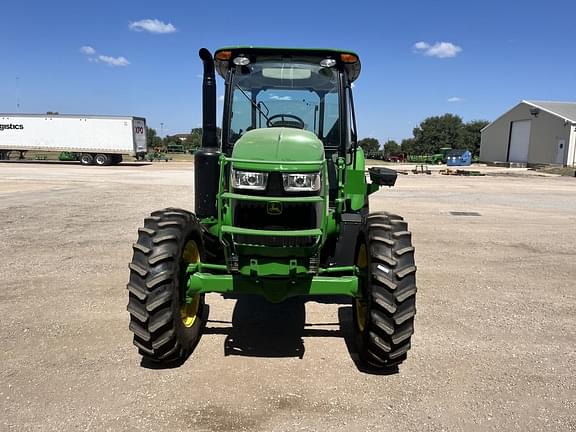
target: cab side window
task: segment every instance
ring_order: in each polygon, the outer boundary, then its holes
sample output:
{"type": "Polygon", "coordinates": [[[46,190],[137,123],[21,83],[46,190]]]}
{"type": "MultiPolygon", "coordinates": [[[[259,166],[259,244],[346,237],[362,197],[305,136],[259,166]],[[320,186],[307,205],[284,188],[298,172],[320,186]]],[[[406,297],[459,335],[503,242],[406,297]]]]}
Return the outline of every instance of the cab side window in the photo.
{"type": "Polygon", "coordinates": [[[323,131],[323,136],[321,137],[326,147],[337,147],[340,142],[339,130],[340,126],[339,119],[339,99],[338,92],[335,90],[324,95],[324,108],[323,131]]]}
{"type": "Polygon", "coordinates": [[[355,117],[354,109],[353,104],[353,100],[351,86],[346,88],[347,118],[348,118],[347,137],[347,142],[349,146],[357,142],[357,137],[355,117]]]}

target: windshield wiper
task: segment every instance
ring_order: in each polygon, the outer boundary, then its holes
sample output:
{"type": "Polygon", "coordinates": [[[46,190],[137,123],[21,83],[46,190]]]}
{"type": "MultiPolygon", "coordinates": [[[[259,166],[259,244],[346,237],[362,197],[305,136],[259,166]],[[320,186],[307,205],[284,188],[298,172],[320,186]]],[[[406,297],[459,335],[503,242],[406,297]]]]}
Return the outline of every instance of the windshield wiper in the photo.
{"type": "Polygon", "coordinates": [[[248,94],[236,83],[234,85],[250,102],[253,107],[257,109],[260,114],[268,121],[269,119],[267,115],[262,111],[258,104],[256,104],[248,94]]]}

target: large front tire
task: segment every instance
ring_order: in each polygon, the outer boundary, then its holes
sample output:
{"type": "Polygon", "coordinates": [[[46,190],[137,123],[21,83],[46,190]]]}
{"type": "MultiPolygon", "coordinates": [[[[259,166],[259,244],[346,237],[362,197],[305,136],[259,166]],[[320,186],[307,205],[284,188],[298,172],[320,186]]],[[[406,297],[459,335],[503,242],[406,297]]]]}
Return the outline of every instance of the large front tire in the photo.
{"type": "Polygon", "coordinates": [[[362,361],[376,368],[389,368],[399,366],[406,358],[411,345],[411,337],[414,331],[416,280],[416,267],[414,261],[414,248],[411,242],[411,233],[407,230],[407,225],[400,216],[384,213],[376,213],[368,216],[365,242],[360,245],[358,255],[357,264],[364,276],[361,280],[363,297],[354,302],[354,322],[358,352],[362,361]]]}
{"type": "Polygon", "coordinates": [[[203,326],[204,296],[199,294],[193,298],[191,303],[186,303],[186,269],[189,263],[201,261],[203,254],[203,247],[201,226],[193,214],[185,210],[169,208],[154,212],[144,221],[144,227],[140,229],[137,243],[133,245],[134,253],[130,268],[130,279],[127,287],[129,291],[129,302],[127,308],[130,314],[130,329],[134,334],[134,342],[145,359],[156,362],[168,363],[185,360],[191,353],[200,339],[203,326]]]}

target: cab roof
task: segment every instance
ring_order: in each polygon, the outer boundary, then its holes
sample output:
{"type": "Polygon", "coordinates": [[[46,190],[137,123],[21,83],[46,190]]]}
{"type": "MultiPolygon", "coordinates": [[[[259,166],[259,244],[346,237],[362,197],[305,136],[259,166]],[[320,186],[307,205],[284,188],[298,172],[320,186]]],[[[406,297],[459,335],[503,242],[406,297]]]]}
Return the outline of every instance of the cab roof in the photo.
{"type": "Polygon", "coordinates": [[[220,48],[214,53],[214,57],[216,69],[221,76],[225,77],[230,67],[233,65],[232,60],[240,55],[246,56],[253,59],[259,57],[289,56],[301,58],[316,58],[320,59],[329,58],[335,59],[339,65],[343,67],[347,72],[350,82],[354,81],[358,78],[361,69],[361,65],[359,57],[355,52],[347,50],[316,48],[298,48],[276,47],[233,46],[220,48]]]}

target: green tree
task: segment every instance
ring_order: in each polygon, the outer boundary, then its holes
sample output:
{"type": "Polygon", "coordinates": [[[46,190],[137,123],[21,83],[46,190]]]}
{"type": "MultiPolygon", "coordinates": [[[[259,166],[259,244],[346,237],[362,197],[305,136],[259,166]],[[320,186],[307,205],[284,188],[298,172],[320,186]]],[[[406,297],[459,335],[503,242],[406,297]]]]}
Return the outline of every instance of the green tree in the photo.
{"type": "Polygon", "coordinates": [[[399,152],[400,150],[400,146],[396,141],[392,140],[389,140],[384,143],[383,150],[385,155],[388,156],[399,152]]]}
{"type": "Polygon", "coordinates": [[[409,138],[402,140],[400,147],[402,152],[412,155],[431,155],[439,152],[442,147],[450,147],[456,149],[466,149],[470,151],[475,155],[479,154],[481,135],[480,130],[490,123],[485,120],[474,120],[467,123],[463,122],[461,117],[453,114],[443,114],[445,115],[429,117],[423,120],[418,127],[413,129],[413,138],[409,138]]]}
{"type": "Polygon", "coordinates": [[[193,128],[187,138],[185,142],[187,149],[194,150],[198,149],[201,145],[202,132],[202,128],[193,128]]]}
{"type": "Polygon", "coordinates": [[[182,142],[179,137],[175,136],[167,135],[162,140],[164,145],[173,144],[181,144],[182,142]]]}
{"type": "Polygon", "coordinates": [[[379,141],[375,138],[364,138],[358,141],[358,145],[363,149],[365,154],[373,154],[379,152],[380,148],[380,146],[379,141]]]}
{"type": "Polygon", "coordinates": [[[416,153],[424,155],[438,153],[441,147],[446,147],[459,148],[461,143],[462,131],[464,125],[461,117],[453,114],[445,114],[441,116],[435,116],[426,118],[418,127],[413,130],[414,139],[415,141],[414,145],[416,153]]]}
{"type": "Polygon", "coordinates": [[[460,148],[469,150],[473,155],[479,155],[480,150],[481,134],[480,130],[489,124],[489,121],[483,120],[474,120],[469,122],[465,123],[461,131],[460,148]]]}
{"type": "MultiPolygon", "coordinates": [[[[193,128],[184,143],[187,149],[195,150],[201,147],[203,128],[193,128]]],[[[218,143],[221,144],[221,132],[222,134],[221,128],[217,127],[217,131],[218,143]]]]}
{"type": "Polygon", "coordinates": [[[147,145],[150,150],[161,146],[162,144],[162,140],[157,134],[156,130],[152,128],[148,127],[147,128],[147,145]]]}
{"type": "Polygon", "coordinates": [[[169,149],[171,145],[172,146],[180,146],[182,145],[184,149],[186,148],[185,143],[185,141],[182,141],[178,136],[174,136],[166,135],[162,141],[163,145],[164,148],[169,149]]]}
{"type": "Polygon", "coordinates": [[[413,138],[406,138],[408,139],[403,139],[400,145],[400,148],[403,153],[410,154],[416,154],[417,152],[415,146],[415,139],[413,138]]]}

